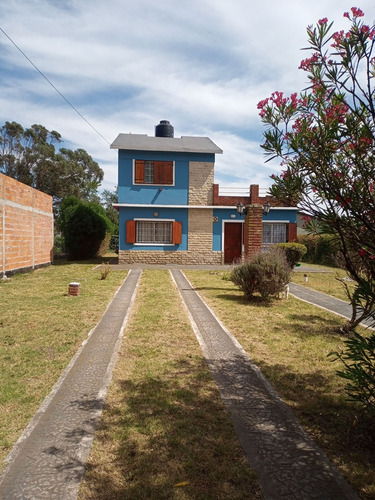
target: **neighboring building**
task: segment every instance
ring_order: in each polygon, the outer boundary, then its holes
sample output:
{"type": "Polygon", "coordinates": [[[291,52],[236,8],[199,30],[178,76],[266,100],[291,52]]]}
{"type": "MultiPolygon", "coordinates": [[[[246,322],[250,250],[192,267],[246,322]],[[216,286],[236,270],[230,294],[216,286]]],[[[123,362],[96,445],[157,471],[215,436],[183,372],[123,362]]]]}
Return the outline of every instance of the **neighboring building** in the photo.
{"type": "Polygon", "coordinates": [[[214,184],[214,166],[216,154],[221,154],[222,150],[206,137],[188,137],[174,138],[173,127],[165,120],[155,127],[155,137],[135,134],[120,134],[110,147],[119,150],[118,161],[118,203],[114,205],[119,211],[119,262],[127,263],[176,264],[221,264],[236,261],[245,253],[249,255],[262,249],[262,242],[266,245],[282,241],[293,241],[296,237],[296,208],[272,207],[262,226],[262,203],[267,200],[259,197],[258,186],[251,186],[248,197],[224,197],[219,195],[219,186],[214,184]],[[246,218],[237,213],[236,206],[239,201],[249,206],[246,218]]]}
{"type": "Polygon", "coordinates": [[[30,270],[50,264],[53,257],[54,223],[52,204],[52,197],[5,175],[0,173],[0,277],[22,271],[30,270]]]}

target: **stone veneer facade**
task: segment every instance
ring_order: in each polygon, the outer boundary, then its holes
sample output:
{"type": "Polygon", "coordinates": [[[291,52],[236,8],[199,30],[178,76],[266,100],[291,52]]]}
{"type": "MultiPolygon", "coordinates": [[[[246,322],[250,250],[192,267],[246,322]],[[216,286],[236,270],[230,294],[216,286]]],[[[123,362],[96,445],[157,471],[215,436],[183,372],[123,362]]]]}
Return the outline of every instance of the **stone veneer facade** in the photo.
{"type": "MultiPolygon", "coordinates": [[[[196,265],[202,264],[217,265],[221,265],[223,260],[223,252],[212,252],[212,238],[213,208],[188,208],[188,251],[156,251],[134,250],[121,250],[119,253],[119,263],[169,264],[196,265]]],[[[188,204],[194,206],[213,206],[214,169],[214,163],[210,162],[189,162],[189,191],[188,204]]]]}

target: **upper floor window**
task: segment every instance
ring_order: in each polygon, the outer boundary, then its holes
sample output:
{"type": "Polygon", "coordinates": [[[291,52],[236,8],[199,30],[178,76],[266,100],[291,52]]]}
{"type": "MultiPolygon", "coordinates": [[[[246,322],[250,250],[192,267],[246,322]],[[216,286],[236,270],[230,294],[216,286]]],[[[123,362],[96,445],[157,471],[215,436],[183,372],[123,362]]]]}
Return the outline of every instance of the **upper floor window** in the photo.
{"type": "Polygon", "coordinates": [[[174,184],[174,161],[162,161],[140,160],[135,160],[134,173],[134,184],[147,184],[170,185],[174,184]]]}

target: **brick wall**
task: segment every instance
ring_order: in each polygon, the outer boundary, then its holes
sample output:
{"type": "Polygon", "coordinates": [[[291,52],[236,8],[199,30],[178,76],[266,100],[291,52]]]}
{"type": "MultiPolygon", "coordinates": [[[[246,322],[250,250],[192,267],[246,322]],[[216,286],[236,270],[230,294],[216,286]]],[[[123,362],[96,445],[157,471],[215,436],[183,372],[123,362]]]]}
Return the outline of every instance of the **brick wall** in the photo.
{"type": "Polygon", "coordinates": [[[262,213],[263,209],[262,205],[258,204],[248,205],[248,211],[245,220],[245,232],[244,236],[245,256],[250,257],[257,253],[261,251],[262,247],[262,213]]]}
{"type": "Polygon", "coordinates": [[[213,193],[214,171],[214,163],[210,162],[189,162],[189,205],[213,205],[213,193]]]}
{"type": "Polygon", "coordinates": [[[53,222],[52,197],[23,184],[0,173],[0,278],[5,274],[11,274],[18,271],[33,269],[51,263],[53,254],[53,222]]]}

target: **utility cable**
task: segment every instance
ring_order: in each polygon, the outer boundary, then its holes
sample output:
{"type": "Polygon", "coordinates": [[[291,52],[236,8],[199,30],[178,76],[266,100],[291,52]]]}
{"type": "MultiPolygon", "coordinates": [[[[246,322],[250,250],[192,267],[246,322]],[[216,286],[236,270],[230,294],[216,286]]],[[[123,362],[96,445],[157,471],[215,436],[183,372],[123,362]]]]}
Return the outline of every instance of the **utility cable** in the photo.
{"type": "Polygon", "coordinates": [[[91,123],[82,115],[74,105],[69,102],[69,101],[57,88],[48,78],[33,62],[23,51],[10,37],[0,26],[0,30],[8,39],[39,73],[52,87],[62,98],[89,126],[110,146],[110,143],[91,123]]]}

